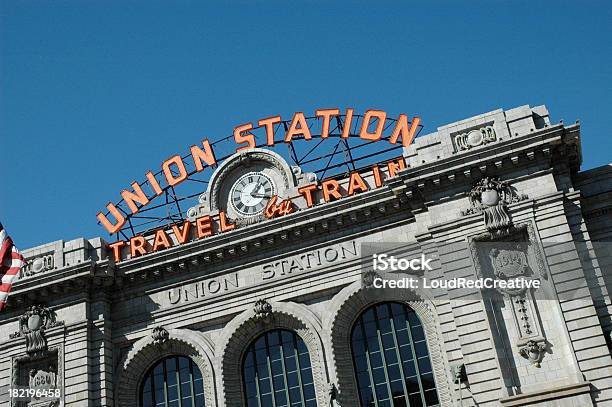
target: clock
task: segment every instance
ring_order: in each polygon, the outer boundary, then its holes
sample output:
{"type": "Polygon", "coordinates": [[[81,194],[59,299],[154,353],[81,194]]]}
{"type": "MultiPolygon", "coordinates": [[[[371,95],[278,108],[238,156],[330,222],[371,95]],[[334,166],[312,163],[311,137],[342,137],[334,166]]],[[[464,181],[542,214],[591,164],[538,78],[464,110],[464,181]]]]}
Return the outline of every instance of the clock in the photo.
{"type": "Polygon", "coordinates": [[[200,195],[198,205],[190,208],[187,213],[189,219],[193,219],[210,214],[214,216],[223,211],[228,221],[239,226],[251,225],[266,220],[265,209],[271,197],[276,196],[281,200],[298,195],[298,187],[311,184],[316,181],[316,175],[312,173],[302,173],[301,169],[297,166],[290,167],[286,161],[279,154],[272,151],[260,148],[254,148],[240,151],[229,157],[214,171],[209,180],[206,192],[200,195]]]}
{"type": "Polygon", "coordinates": [[[240,176],[233,184],[230,190],[229,197],[229,204],[236,213],[244,217],[258,216],[262,214],[270,198],[276,194],[276,187],[274,181],[267,175],[263,172],[257,171],[251,171],[240,176]]]}

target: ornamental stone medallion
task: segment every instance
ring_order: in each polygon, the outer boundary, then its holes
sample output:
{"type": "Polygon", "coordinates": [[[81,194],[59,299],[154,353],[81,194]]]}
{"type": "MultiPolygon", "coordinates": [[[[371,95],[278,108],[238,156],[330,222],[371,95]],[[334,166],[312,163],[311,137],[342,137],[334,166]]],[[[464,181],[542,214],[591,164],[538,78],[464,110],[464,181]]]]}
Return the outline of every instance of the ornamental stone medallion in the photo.
{"type": "Polygon", "coordinates": [[[47,341],[45,335],[45,330],[57,326],[63,325],[63,321],[57,321],[55,312],[49,308],[39,305],[31,305],[19,319],[19,331],[10,335],[10,338],[24,337],[26,341],[26,352],[30,355],[44,354],[47,350],[47,341]]]}
{"type": "Polygon", "coordinates": [[[495,129],[490,124],[481,128],[468,131],[454,136],[453,139],[457,151],[466,150],[493,142],[497,140],[495,129]]]}
{"type": "Polygon", "coordinates": [[[521,201],[529,198],[525,195],[518,195],[514,189],[509,184],[494,177],[485,177],[477,182],[469,193],[470,208],[460,213],[464,216],[477,213],[482,213],[485,225],[490,234],[495,237],[501,237],[509,234],[512,226],[512,222],[507,207],[508,204],[521,201]]]}

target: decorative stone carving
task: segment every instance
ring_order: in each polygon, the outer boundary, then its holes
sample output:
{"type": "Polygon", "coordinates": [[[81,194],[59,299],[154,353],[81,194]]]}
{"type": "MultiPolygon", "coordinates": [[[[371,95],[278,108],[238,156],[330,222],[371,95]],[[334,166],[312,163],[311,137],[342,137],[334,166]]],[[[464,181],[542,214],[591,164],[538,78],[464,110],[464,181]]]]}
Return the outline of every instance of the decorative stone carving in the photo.
{"type": "Polygon", "coordinates": [[[450,366],[451,377],[453,381],[453,383],[458,384],[462,383],[467,382],[467,375],[465,369],[465,365],[462,363],[458,364],[455,364],[450,366]]]}
{"type": "Polygon", "coordinates": [[[53,269],[55,264],[54,263],[54,253],[48,253],[32,259],[28,259],[25,264],[21,271],[20,278],[22,279],[30,277],[53,269]]]}
{"type": "Polygon", "coordinates": [[[362,273],[362,283],[364,288],[373,288],[374,283],[375,279],[380,277],[380,275],[373,270],[368,270],[362,273]]]}
{"type": "MultiPolygon", "coordinates": [[[[29,379],[28,388],[35,390],[54,390],[58,388],[57,383],[57,374],[56,367],[51,364],[44,369],[31,368],[29,372],[29,379]]],[[[37,398],[35,395],[30,402],[28,406],[38,406],[40,401],[40,406],[54,406],[58,404],[60,400],[52,400],[50,404],[48,398],[37,398]]]]}
{"type": "Polygon", "coordinates": [[[35,395],[27,400],[20,401],[16,399],[11,400],[10,406],[15,407],[56,407],[60,405],[63,395],[61,390],[64,386],[63,370],[58,368],[58,366],[63,366],[63,348],[60,346],[51,347],[43,354],[19,356],[12,357],[11,382],[11,386],[15,388],[27,388],[35,390],[48,390],[52,393],[59,389],[60,393],[60,398],[50,397],[41,397],[37,398],[35,395]]]}
{"type": "Polygon", "coordinates": [[[161,326],[157,326],[153,328],[151,335],[154,344],[162,344],[166,342],[169,338],[169,333],[166,329],[161,326]]]}
{"type": "Polygon", "coordinates": [[[341,405],[338,401],[338,391],[336,386],[335,383],[328,383],[328,398],[330,407],[338,407],[341,405]]]}
{"type": "Polygon", "coordinates": [[[298,184],[316,183],[317,179],[317,175],[314,173],[307,172],[303,172],[301,168],[298,166],[291,166],[291,169],[296,178],[298,184]]]}
{"type": "Polygon", "coordinates": [[[57,321],[55,312],[49,308],[39,305],[31,305],[19,319],[20,330],[10,335],[10,338],[25,337],[26,341],[26,352],[31,355],[47,352],[47,341],[44,334],[45,330],[56,326],[63,325],[63,321],[57,321]]]}
{"type": "Polygon", "coordinates": [[[496,277],[505,279],[508,278],[513,278],[526,275],[529,268],[525,252],[517,248],[516,250],[500,249],[495,248],[491,251],[490,255],[496,277]]]}
{"type": "Polygon", "coordinates": [[[259,320],[268,321],[272,314],[272,306],[269,302],[264,299],[260,299],[255,302],[254,307],[255,318],[259,320]]]}
{"type": "Polygon", "coordinates": [[[488,125],[478,129],[474,129],[454,136],[454,143],[457,150],[468,150],[474,147],[485,145],[489,143],[497,140],[496,133],[492,126],[488,125]]]}
{"type": "Polygon", "coordinates": [[[535,367],[540,367],[540,363],[544,355],[546,348],[546,344],[544,340],[538,341],[533,340],[529,340],[524,346],[519,349],[519,353],[524,357],[528,359],[535,367]]]}
{"type": "Polygon", "coordinates": [[[526,199],[526,195],[519,196],[514,189],[504,182],[492,177],[485,177],[476,183],[469,194],[471,208],[461,212],[464,216],[477,213],[483,213],[484,220],[486,228],[492,236],[499,237],[509,234],[512,224],[506,205],[526,199]]]}
{"type": "MultiPolygon", "coordinates": [[[[477,236],[470,240],[470,248],[478,277],[491,277],[498,280],[518,279],[533,280],[541,278],[546,279],[547,273],[540,244],[532,224],[528,223],[513,228],[511,232],[504,241],[496,240],[491,234],[487,233],[477,236]]],[[[547,348],[547,342],[536,304],[535,289],[523,287],[514,289],[504,288],[498,288],[494,291],[502,295],[503,306],[510,311],[508,315],[512,320],[516,334],[511,340],[518,349],[520,355],[530,360],[538,368],[547,348]]],[[[491,317],[500,319],[501,315],[496,315],[491,317]]]]}

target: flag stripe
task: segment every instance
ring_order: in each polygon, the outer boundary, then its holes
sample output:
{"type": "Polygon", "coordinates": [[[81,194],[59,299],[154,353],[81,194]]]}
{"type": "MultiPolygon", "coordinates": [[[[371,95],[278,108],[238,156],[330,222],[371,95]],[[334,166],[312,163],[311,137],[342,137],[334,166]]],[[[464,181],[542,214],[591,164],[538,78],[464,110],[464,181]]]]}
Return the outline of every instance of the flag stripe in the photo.
{"type": "Polygon", "coordinates": [[[11,290],[13,283],[17,281],[21,269],[25,263],[25,259],[23,257],[15,247],[11,238],[7,234],[1,223],[0,226],[0,282],[0,311],[5,307],[8,297],[8,295],[11,290]]]}

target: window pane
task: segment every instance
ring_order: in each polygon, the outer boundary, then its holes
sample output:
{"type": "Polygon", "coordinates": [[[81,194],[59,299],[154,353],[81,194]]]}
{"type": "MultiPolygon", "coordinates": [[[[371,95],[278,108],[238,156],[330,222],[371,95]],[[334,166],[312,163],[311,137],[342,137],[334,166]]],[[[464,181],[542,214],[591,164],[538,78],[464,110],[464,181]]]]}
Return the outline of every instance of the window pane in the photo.
{"type": "Polygon", "coordinates": [[[243,387],[248,406],[283,407],[303,407],[316,406],[316,400],[309,353],[304,341],[294,332],[286,330],[275,330],[266,333],[254,340],[248,348],[244,358],[242,371],[243,387]],[[253,365],[255,365],[258,381],[254,380],[254,370],[253,365]]]}
{"type": "Polygon", "coordinates": [[[201,372],[191,359],[181,356],[171,356],[161,360],[150,369],[145,375],[141,389],[140,406],[145,407],[153,406],[160,407],[205,406],[203,391],[203,381],[201,372]],[[194,395],[194,390],[197,395],[194,395]]]}
{"type": "Polygon", "coordinates": [[[366,309],[355,322],[351,334],[351,348],[361,405],[363,407],[400,406],[435,406],[439,404],[424,329],[416,313],[406,305],[399,303],[381,303],[366,309]]]}

